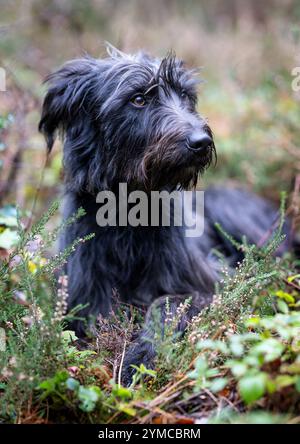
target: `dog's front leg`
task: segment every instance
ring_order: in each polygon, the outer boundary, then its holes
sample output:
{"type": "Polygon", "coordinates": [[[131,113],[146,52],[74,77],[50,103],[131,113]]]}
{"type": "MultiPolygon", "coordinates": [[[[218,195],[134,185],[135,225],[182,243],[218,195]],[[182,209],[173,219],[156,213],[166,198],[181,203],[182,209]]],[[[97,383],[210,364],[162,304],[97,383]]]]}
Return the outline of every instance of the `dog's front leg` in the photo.
{"type": "Polygon", "coordinates": [[[134,341],[126,352],[122,370],[122,381],[124,385],[130,385],[133,376],[135,372],[133,365],[138,366],[143,363],[148,369],[153,369],[158,345],[158,339],[163,341],[167,324],[175,322],[175,329],[174,333],[184,334],[189,321],[205,307],[210,303],[213,295],[194,292],[192,294],[180,295],[166,295],[159,298],[151,304],[147,312],[143,329],[136,340],[134,341]]]}
{"type": "Polygon", "coordinates": [[[90,326],[94,324],[98,315],[100,314],[105,317],[109,315],[111,307],[112,290],[113,286],[100,259],[101,255],[98,253],[97,242],[93,239],[88,243],[81,245],[75,253],[69,258],[67,266],[68,284],[68,310],[71,311],[75,309],[76,313],[74,320],[70,322],[68,328],[74,330],[77,336],[81,338],[87,336],[90,326]]]}

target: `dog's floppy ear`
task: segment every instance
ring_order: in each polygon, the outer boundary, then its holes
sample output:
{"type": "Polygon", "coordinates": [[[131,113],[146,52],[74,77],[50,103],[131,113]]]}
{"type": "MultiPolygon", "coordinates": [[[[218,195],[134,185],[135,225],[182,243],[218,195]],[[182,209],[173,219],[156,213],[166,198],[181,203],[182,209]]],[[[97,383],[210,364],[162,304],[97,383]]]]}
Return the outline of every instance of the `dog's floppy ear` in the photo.
{"type": "Polygon", "coordinates": [[[48,152],[52,151],[51,150],[58,130],[66,131],[80,116],[82,117],[85,111],[84,104],[95,88],[96,82],[101,71],[100,62],[92,58],[89,57],[81,59],[73,60],[68,62],[57,71],[49,76],[45,81],[49,86],[48,91],[44,100],[42,114],[39,126],[39,131],[43,133],[46,139],[48,152]]]}

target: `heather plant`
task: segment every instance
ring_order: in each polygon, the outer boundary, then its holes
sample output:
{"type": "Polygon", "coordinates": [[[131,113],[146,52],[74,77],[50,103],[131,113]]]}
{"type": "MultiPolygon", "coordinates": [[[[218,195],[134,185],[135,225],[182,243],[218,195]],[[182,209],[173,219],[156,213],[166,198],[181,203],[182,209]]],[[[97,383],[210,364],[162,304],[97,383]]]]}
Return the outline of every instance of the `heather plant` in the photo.
{"type": "MultiPolygon", "coordinates": [[[[285,391],[289,396],[284,408],[297,410],[300,398],[299,359],[300,324],[299,309],[300,305],[299,286],[299,274],[292,275],[287,266],[286,258],[278,259],[273,255],[284,237],[281,233],[284,220],[284,201],[282,198],[281,219],[278,229],[267,244],[261,248],[244,244],[235,246],[245,251],[245,259],[238,266],[236,272],[232,276],[227,270],[224,274],[223,284],[215,298],[213,304],[194,319],[190,326],[189,340],[196,345],[198,353],[192,370],[188,375],[195,383],[195,391],[206,389],[218,394],[227,387],[237,391],[243,402],[251,406],[264,397],[265,405],[274,405],[276,398],[285,391]]],[[[277,411],[283,411],[280,405],[276,405],[277,411]]]]}
{"type": "MultiPolygon", "coordinates": [[[[67,281],[62,268],[67,258],[80,242],[85,242],[89,240],[92,234],[83,239],[77,240],[63,252],[50,257],[46,257],[46,249],[49,243],[49,238],[53,241],[57,238],[60,230],[56,230],[49,236],[46,225],[58,210],[58,203],[55,202],[36,224],[28,232],[24,227],[20,211],[16,210],[15,221],[11,221],[11,225],[15,225],[16,245],[8,250],[6,258],[2,262],[0,268],[0,329],[1,333],[0,362],[0,378],[1,384],[0,401],[1,417],[12,421],[20,415],[23,409],[30,407],[33,392],[41,377],[53,373],[58,368],[63,365],[67,358],[64,348],[63,335],[63,327],[66,319],[67,289],[67,281]],[[61,274],[56,286],[54,272],[61,274]]],[[[80,209],[74,218],[80,218],[84,213],[80,209]]]]}

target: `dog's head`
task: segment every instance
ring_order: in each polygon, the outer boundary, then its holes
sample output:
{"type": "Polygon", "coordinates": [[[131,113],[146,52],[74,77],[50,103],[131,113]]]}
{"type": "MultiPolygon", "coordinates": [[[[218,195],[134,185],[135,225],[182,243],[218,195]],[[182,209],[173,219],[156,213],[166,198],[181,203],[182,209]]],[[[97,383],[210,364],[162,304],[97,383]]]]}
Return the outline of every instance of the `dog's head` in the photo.
{"type": "Polygon", "coordinates": [[[109,57],[99,60],[88,57],[68,62],[59,70],[47,78],[49,88],[43,106],[43,112],[39,127],[46,137],[48,150],[51,150],[57,130],[62,130],[64,137],[64,165],[68,186],[77,191],[97,192],[102,189],[110,189],[120,182],[127,182],[129,187],[137,189],[158,190],[167,187],[171,188],[180,187],[185,189],[196,184],[198,174],[209,166],[215,154],[215,149],[211,130],[205,121],[197,114],[196,107],[197,96],[196,91],[197,81],[193,72],[185,68],[183,62],[170,55],[160,61],[141,53],[131,56],[110,47],[109,57]]]}

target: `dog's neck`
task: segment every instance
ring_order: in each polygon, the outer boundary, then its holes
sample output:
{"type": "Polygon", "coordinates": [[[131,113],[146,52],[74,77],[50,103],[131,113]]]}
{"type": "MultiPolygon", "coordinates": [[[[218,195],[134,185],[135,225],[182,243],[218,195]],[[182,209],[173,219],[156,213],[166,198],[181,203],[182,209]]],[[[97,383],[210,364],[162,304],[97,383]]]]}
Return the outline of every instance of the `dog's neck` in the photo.
{"type": "MultiPolygon", "coordinates": [[[[147,214],[143,219],[139,214],[139,218],[145,222],[146,219],[146,225],[142,224],[137,226],[132,226],[128,218],[131,211],[139,202],[139,196],[136,201],[131,201],[129,198],[131,191],[128,191],[127,196],[121,195],[119,188],[117,188],[115,193],[111,190],[108,191],[112,195],[115,202],[116,225],[101,226],[97,221],[97,215],[102,206],[107,203],[106,196],[107,191],[101,191],[99,193],[77,192],[70,191],[66,192],[68,205],[65,209],[64,216],[66,219],[76,213],[79,208],[83,208],[87,216],[82,224],[90,232],[97,232],[106,228],[126,231],[126,228],[133,236],[136,230],[138,236],[141,231],[156,232],[164,228],[167,232],[172,228],[178,231],[183,227],[174,226],[174,203],[172,199],[170,201],[170,206],[165,208],[160,202],[154,209],[151,192],[145,193],[146,200],[146,204],[143,208],[147,214]],[[170,227],[162,223],[163,215],[170,211],[170,227]],[[156,224],[153,224],[153,213],[156,212],[156,224]]],[[[166,189],[160,191],[165,191],[170,192],[170,190],[166,189]]],[[[81,218],[77,223],[81,225],[81,218]]]]}

